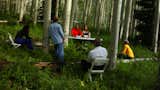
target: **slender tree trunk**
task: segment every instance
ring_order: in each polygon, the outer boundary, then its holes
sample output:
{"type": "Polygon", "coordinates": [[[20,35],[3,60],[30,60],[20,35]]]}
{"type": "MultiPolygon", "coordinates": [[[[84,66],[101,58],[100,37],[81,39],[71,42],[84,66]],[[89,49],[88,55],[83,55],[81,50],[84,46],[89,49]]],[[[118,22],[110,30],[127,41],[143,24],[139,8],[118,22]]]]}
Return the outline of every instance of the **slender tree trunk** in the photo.
{"type": "Polygon", "coordinates": [[[72,4],[72,0],[66,0],[66,4],[65,7],[66,5],[65,10],[65,20],[64,24],[65,36],[65,46],[68,46],[68,42],[69,30],[70,22],[71,10],[72,4]]]}
{"type": "Polygon", "coordinates": [[[56,5],[55,16],[59,17],[58,16],[59,8],[59,0],[56,1],[56,5]]]}
{"type": "Polygon", "coordinates": [[[120,39],[122,39],[123,32],[124,28],[124,21],[125,15],[126,3],[127,0],[123,0],[122,6],[121,19],[120,32],[120,39]]]}
{"type": "Polygon", "coordinates": [[[45,4],[44,9],[44,22],[43,26],[44,30],[43,37],[43,47],[45,52],[48,53],[49,47],[48,33],[48,28],[51,21],[51,6],[52,0],[45,0],[45,2],[44,6],[45,4]]]}
{"type": "MultiPolygon", "coordinates": [[[[73,27],[73,23],[75,23],[72,21],[77,20],[76,16],[78,3],[78,0],[73,0],[72,3],[71,15],[70,28],[69,30],[72,30],[70,29],[73,27]]],[[[70,32],[70,31],[69,31],[69,32],[70,32]]]]}
{"type": "Polygon", "coordinates": [[[20,13],[21,7],[21,0],[18,0],[17,3],[18,8],[17,12],[20,13]]]}
{"type": "Polygon", "coordinates": [[[153,43],[154,49],[154,53],[157,53],[158,43],[159,27],[160,23],[160,0],[156,0],[156,1],[155,5],[156,3],[155,8],[156,6],[155,13],[155,17],[154,24],[155,22],[154,29],[154,38],[153,43]]]}
{"type": "Polygon", "coordinates": [[[20,9],[19,5],[20,6],[19,2],[21,1],[17,0],[16,1],[16,10],[15,11],[17,15],[19,12],[19,7],[20,9]]]}
{"type": "Polygon", "coordinates": [[[89,12],[91,1],[92,0],[85,0],[85,5],[83,17],[84,24],[87,24],[87,20],[89,12]]]}
{"type": "Polygon", "coordinates": [[[131,19],[131,23],[130,28],[131,32],[130,32],[132,36],[132,40],[135,36],[135,31],[136,33],[135,28],[136,21],[134,17],[134,12],[136,5],[136,0],[133,0],[132,11],[131,16],[132,14],[131,19]]]}
{"type": "Polygon", "coordinates": [[[94,23],[94,28],[97,28],[97,24],[99,16],[100,16],[100,4],[101,0],[97,0],[96,3],[97,7],[96,5],[96,10],[94,23]]]}
{"type": "Polygon", "coordinates": [[[120,22],[120,16],[121,12],[122,0],[114,0],[113,15],[112,25],[111,29],[112,33],[112,39],[113,37],[111,44],[111,49],[109,53],[110,53],[110,57],[109,55],[110,58],[110,62],[109,63],[110,69],[114,69],[116,66],[116,62],[118,50],[118,42],[119,38],[118,40],[119,36],[120,22]]]}
{"type": "Polygon", "coordinates": [[[19,21],[22,21],[23,19],[24,14],[26,11],[27,0],[21,0],[21,8],[20,12],[19,21]]]}
{"type": "Polygon", "coordinates": [[[33,17],[34,24],[38,23],[37,22],[38,12],[38,6],[39,0],[34,0],[35,2],[34,8],[33,17]]]}
{"type": "Polygon", "coordinates": [[[129,35],[129,29],[131,18],[132,2],[134,1],[130,0],[127,0],[126,7],[125,21],[124,27],[125,33],[125,38],[123,39],[128,39],[129,35]]]}
{"type": "Polygon", "coordinates": [[[109,32],[111,32],[112,25],[113,13],[114,4],[115,0],[112,0],[111,3],[111,10],[110,14],[110,18],[109,22],[110,20],[109,27],[109,32]]]}
{"type": "Polygon", "coordinates": [[[8,14],[10,11],[10,1],[8,0],[6,0],[6,5],[7,3],[6,7],[7,6],[6,10],[8,14]]]}
{"type": "Polygon", "coordinates": [[[89,5],[88,13],[87,17],[89,17],[91,14],[92,7],[93,1],[94,0],[90,0],[89,5]]]}
{"type": "Polygon", "coordinates": [[[100,34],[100,32],[101,28],[102,30],[103,18],[103,12],[104,8],[105,0],[101,0],[99,3],[100,5],[99,10],[99,14],[97,23],[98,25],[97,24],[98,34],[100,34]]]}

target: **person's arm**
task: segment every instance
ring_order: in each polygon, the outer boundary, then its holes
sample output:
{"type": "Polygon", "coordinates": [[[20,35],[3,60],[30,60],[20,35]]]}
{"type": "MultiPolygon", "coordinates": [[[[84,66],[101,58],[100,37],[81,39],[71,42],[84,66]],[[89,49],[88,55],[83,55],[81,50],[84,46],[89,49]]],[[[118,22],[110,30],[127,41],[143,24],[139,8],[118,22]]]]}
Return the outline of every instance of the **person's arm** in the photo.
{"type": "Polygon", "coordinates": [[[64,35],[63,30],[61,25],[60,24],[59,31],[60,35],[63,40],[64,43],[64,35]]]}
{"type": "Polygon", "coordinates": [[[48,38],[52,37],[51,36],[51,24],[48,29],[48,38]]]}
{"type": "Polygon", "coordinates": [[[88,54],[88,61],[91,62],[92,62],[95,57],[94,52],[93,54],[92,49],[88,54]]]}
{"type": "Polygon", "coordinates": [[[88,37],[91,38],[91,34],[88,30],[88,37]]]}
{"type": "Polygon", "coordinates": [[[29,35],[29,31],[23,31],[23,35],[28,39],[32,39],[31,38],[29,35]]]}
{"type": "Polygon", "coordinates": [[[127,48],[125,44],[121,53],[124,54],[126,54],[127,48]]]}
{"type": "Polygon", "coordinates": [[[81,37],[83,34],[80,28],[78,32],[81,37]]]}

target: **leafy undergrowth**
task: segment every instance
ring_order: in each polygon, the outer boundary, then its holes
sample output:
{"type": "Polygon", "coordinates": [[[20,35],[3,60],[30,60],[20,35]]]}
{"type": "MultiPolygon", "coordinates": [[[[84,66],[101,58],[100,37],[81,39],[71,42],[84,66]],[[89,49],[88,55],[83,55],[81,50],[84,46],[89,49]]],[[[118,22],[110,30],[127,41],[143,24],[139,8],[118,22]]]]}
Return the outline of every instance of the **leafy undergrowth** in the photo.
{"type": "MultiPolygon", "coordinates": [[[[5,60],[9,62],[11,62],[1,70],[0,75],[0,90],[27,90],[25,89],[32,90],[150,90],[154,89],[156,83],[158,71],[158,63],[154,61],[137,62],[124,64],[125,63],[118,63],[116,69],[112,71],[106,71],[104,74],[104,79],[101,81],[98,75],[93,76],[93,82],[89,82],[87,75],[87,74],[82,71],[79,64],[75,64],[67,63],[65,67],[63,69],[63,73],[59,75],[50,68],[45,68],[41,70],[34,66],[35,61],[36,62],[43,61],[52,61],[52,57],[50,54],[46,54],[39,48],[37,48],[33,51],[28,51],[25,47],[19,48],[16,49],[4,42],[3,41],[3,45],[0,46],[0,60],[5,60]]],[[[71,49],[74,47],[70,47],[66,49],[70,56],[67,57],[67,62],[71,61],[76,63],[77,59],[72,59],[71,55],[75,56],[81,55],[79,57],[79,59],[81,59],[85,58],[81,53],[77,53],[77,52],[71,49]]]]}
{"type": "MultiPolygon", "coordinates": [[[[51,61],[55,60],[52,55],[53,51],[52,49],[49,54],[45,54],[42,49],[42,48],[35,47],[34,51],[30,51],[25,47],[21,47],[16,49],[9,44],[5,41],[6,37],[3,33],[5,33],[11,29],[10,27],[5,28],[6,31],[0,29],[3,35],[2,36],[0,43],[0,61],[7,61],[6,65],[1,69],[0,70],[0,90],[153,90],[155,87],[158,71],[158,65],[159,63],[154,61],[150,61],[126,63],[118,63],[116,69],[111,71],[107,70],[106,71],[103,75],[104,76],[103,80],[100,80],[99,75],[94,75],[93,77],[93,81],[91,82],[89,81],[86,73],[81,70],[80,64],[76,63],[75,64],[69,63],[67,62],[76,62],[86,58],[87,56],[88,51],[92,48],[93,48],[92,44],[86,44],[83,46],[79,46],[77,43],[76,45],[72,42],[71,41],[69,45],[65,50],[65,59],[67,63],[64,67],[63,69],[63,73],[62,74],[58,74],[51,68],[47,67],[43,69],[40,69],[34,66],[34,63],[41,61],[51,61]],[[81,48],[83,49],[78,49],[81,48]]],[[[149,50],[139,46],[135,46],[137,47],[133,49],[136,51],[136,56],[139,57],[143,56],[147,57],[149,56],[153,56],[149,50]]],[[[34,33],[30,34],[32,35],[39,40],[39,36],[34,33]]],[[[15,30],[20,28],[20,26],[16,26],[18,27],[13,28],[15,30]]],[[[15,34],[14,30],[9,32],[11,32],[15,34]]],[[[40,33],[37,28],[36,32],[40,33]]],[[[108,39],[103,39],[106,40],[108,39]]],[[[106,46],[108,45],[103,45],[106,46]]]]}

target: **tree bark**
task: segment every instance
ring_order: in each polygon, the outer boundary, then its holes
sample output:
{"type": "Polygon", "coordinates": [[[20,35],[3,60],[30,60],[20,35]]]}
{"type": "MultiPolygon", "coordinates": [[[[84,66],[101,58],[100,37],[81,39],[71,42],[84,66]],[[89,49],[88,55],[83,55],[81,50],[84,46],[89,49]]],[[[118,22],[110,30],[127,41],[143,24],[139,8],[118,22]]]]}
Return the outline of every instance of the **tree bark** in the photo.
{"type": "Polygon", "coordinates": [[[68,46],[68,42],[69,30],[70,22],[71,10],[72,4],[72,0],[66,0],[66,4],[65,7],[66,5],[65,10],[65,20],[64,24],[65,36],[65,46],[68,46]]]}
{"type": "Polygon", "coordinates": [[[157,53],[158,43],[159,27],[160,21],[160,0],[156,0],[156,1],[155,5],[156,3],[155,8],[156,6],[155,13],[155,17],[154,24],[155,22],[154,27],[154,34],[153,37],[154,35],[153,43],[154,49],[154,53],[157,53]]]}
{"type": "Polygon", "coordinates": [[[114,1],[115,0],[112,0],[111,3],[111,10],[110,14],[110,18],[109,22],[110,20],[109,25],[109,32],[111,32],[112,25],[113,13],[114,1]]]}
{"type": "Polygon", "coordinates": [[[24,13],[26,12],[26,8],[27,0],[21,0],[21,7],[20,12],[19,21],[22,21],[23,19],[24,13]]]}
{"type": "Polygon", "coordinates": [[[126,9],[125,11],[126,7],[126,1],[128,0],[123,0],[122,2],[122,6],[121,19],[120,31],[120,35],[119,39],[122,39],[124,27],[124,23],[125,13],[126,9]]]}
{"type": "Polygon", "coordinates": [[[43,44],[44,52],[48,53],[49,47],[48,33],[48,28],[51,21],[51,5],[52,1],[50,0],[45,0],[44,13],[44,21],[43,26],[44,30],[43,37],[43,44]]]}
{"type": "Polygon", "coordinates": [[[55,16],[59,17],[58,16],[59,12],[58,14],[59,10],[59,0],[57,0],[56,3],[55,16]]]}
{"type": "Polygon", "coordinates": [[[126,5],[126,9],[125,18],[125,22],[124,20],[125,24],[124,24],[125,38],[123,39],[128,39],[129,35],[129,29],[131,18],[132,2],[134,1],[130,0],[127,0],[126,5]]]}
{"type": "MultiPolygon", "coordinates": [[[[74,20],[77,20],[76,16],[78,3],[78,0],[73,0],[72,3],[71,15],[70,28],[69,30],[71,30],[71,29],[73,26],[74,20]]],[[[69,31],[69,32],[70,32],[71,31],[69,31]]]]}
{"type": "Polygon", "coordinates": [[[114,69],[116,67],[116,63],[118,48],[118,40],[119,36],[120,22],[120,16],[121,12],[122,0],[114,0],[113,15],[112,24],[111,28],[112,34],[112,39],[113,37],[111,44],[110,48],[111,47],[110,53],[109,51],[110,55],[109,57],[110,59],[109,63],[110,69],[114,69]]]}
{"type": "Polygon", "coordinates": [[[33,23],[36,24],[37,22],[38,9],[38,6],[39,0],[33,0],[32,7],[33,7],[32,12],[33,23]]]}

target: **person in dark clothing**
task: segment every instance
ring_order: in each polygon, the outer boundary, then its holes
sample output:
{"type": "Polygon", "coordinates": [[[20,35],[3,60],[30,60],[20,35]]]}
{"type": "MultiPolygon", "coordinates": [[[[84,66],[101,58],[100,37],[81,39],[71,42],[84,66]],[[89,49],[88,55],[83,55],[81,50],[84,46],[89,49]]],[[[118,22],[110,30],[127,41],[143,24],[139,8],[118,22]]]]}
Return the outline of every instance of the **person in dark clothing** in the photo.
{"type": "Polygon", "coordinates": [[[25,45],[29,48],[27,49],[33,50],[33,47],[31,37],[29,37],[29,25],[25,25],[22,30],[18,31],[15,38],[15,42],[19,44],[25,45]]]}

